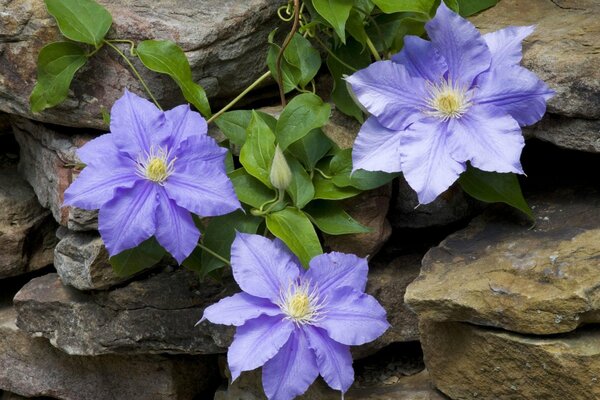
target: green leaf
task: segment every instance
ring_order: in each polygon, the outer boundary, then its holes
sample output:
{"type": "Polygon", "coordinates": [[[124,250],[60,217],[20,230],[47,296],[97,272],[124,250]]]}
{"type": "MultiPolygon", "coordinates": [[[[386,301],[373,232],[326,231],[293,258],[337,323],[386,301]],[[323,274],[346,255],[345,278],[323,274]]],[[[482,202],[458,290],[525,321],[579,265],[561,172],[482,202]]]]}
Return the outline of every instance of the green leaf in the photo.
{"type": "Polygon", "coordinates": [[[44,0],[50,14],[55,18],[62,34],[66,37],[72,40],[89,44],[98,47],[102,42],[112,23],[112,18],[110,13],[102,6],[95,1],[91,0],[44,0]]]}
{"type": "Polygon", "coordinates": [[[434,0],[373,0],[373,3],[382,11],[387,14],[395,13],[400,12],[415,12],[429,15],[431,10],[434,5],[434,0]]]}
{"type": "Polygon", "coordinates": [[[355,220],[340,207],[336,202],[328,201],[313,201],[304,210],[314,224],[322,231],[331,235],[336,235],[360,233],[365,233],[370,232],[370,229],[362,225],[355,220]]]}
{"type": "Polygon", "coordinates": [[[498,2],[498,0],[454,0],[458,2],[460,14],[464,17],[470,16],[491,7],[496,5],[498,2]]]}
{"type": "Polygon", "coordinates": [[[320,159],[324,157],[329,151],[333,145],[332,141],[325,135],[321,129],[314,129],[301,139],[293,143],[288,147],[288,151],[296,158],[303,163],[308,170],[312,170],[320,159]]]}
{"type": "Polygon", "coordinates": [[[447,7],[449,8],[456,13],[459,13],[459,5],[458,0],[443,0],[447,7]]]}
{"type": "Polygon", "coordinates": [[[319,96],[311,93],[303,93],[293,98],[282,112],[277,123],[275,131],[278,143],[282,150],[286,150],[288,146],[307,135],[313,129],[322,127],[328,120],[331,112],[331,108],[329,104],[323,102],[319,96]]]}
{"type": "Polygon", "coordinates": [[[86,63],[87,59],[84,50],[73,42],[55,42],[47,45],[41,50],[38,56],[37,67],[38,71],[37,78],[37,82],[30,96],[30,105],[32,112],[36,113],[60,103],[67,97],[70,85],[75,73],[86,63]]]}
{"type": "Polygon", "coordinates": [[[312,3],[315,9],[333,28],[344,44],[346,39],[345,30],[345,25],[353,5],[353,0],[312,0],[312,3]]]}
{"type": "Polygon", "coordinates": [[[152,237],[134,248],[126,250],[110,258],[109,261],[117,275],[124,277],[133,275],[143,270],[151,267],[157,264],[166,255],[166,251],[160,246],[154,237],[152,237]]]}
{"type": "Polygon", "coordinates": [[[313,199],[315,191],[310,177],[299,161],[291,157],[286,157],[289,166],[292,172],[292,181],[286,190],[292,199],[295,206],[301,209],[313,199]]]}
{"type": "MultiPolygon", "coordinates": [[[[252,116],[252,110],[237,110],[224,113],[214,121],[221,131],[229,140],[233,144],[240,147],[245,143],[246,137],[246,131],[250,123],[252,116]]],[[[276,124],[276,119],[270,115],[260,111],[255,111],[268,126],[274,131],[276,124]]]]}
{"type": "Polygon", "coordinates": [[[242,167],[230,173],[229,176],[234,186],[235,191],[238,198],[241,202],[249,205],[255,208],[259,208],[266,202],[275,198],[275,192],[270,189],[246,172],[242,167]]]}
{"type": "Polygon", "coordinates": [[[210,106],[204,89],[193,81],[191,70],[188,60],[183,50],[172,41],[164,40],[147,40],[141,42],[137,47],[136,52],[143,64],[149,69],[156,72],[169,75],[179,86],[186,100],[195,106],[205,117],[209,117],[211,114],[210,106]]]}
{"type": "Polygon", "coordinates": [[[352,173],[352,160],[351,155],[352,149],[344,149],[337,152],[331,160],[329,172],[332,176],[332,182],[339,187],[343,187],[352,186],[358,189],[365,190],[370,190],[381,186],[389,182],[400,174],[389,173],[378,171],[372,171],[358,170],[352,173]]]}
{"type": "Polygon", "coordinates": [[[356,196],[363,191],[360,190],[351,186],[344,187],[340,187],[334,184],[332,180],[325,178],[316,172],[313,179],[315,191],[314,199],[333,200],[340,200],[356,196]]]}
{"type": "Polygon", "coordinates": [[[319,52],[312,46],[310,42],[300,34],[296,33],[285,50],[284,55],[285,60],[291,65],[297,68],[300,73],[299,80],[299,84],[303,87],[307,85],[316,75],[321,65],[321,60],[319,52]]]}
{"type": "MultiPolygon", "coordinates": [[[[300,70],[287,62],[284,56],[281,61],[282,81],[285,94],[295,89],[296,89],[302,78],[302,74],[300,70]]],[[[274,42],[274,36],[277,30],[273,30],[268,36],[269,50],[267,56],[267,65],[274,79],[277,81],[279,75],[277,70],[276,61],[281,47],[274,42]]]]}
{"type": "Polygon", "coordinates": [[[253,111],[251,120],[247,130],[247,139],[241,149],[239,160],[249,174],[260,180],[264,184],[270,188],[272,186],[270,182],[270,171],[275,151],[275,136],[268,125],[264,121],[255,111],[253,111]]]}
{"type": "Polygon", "coordinates": [[[529,218],[534,219],[533,213],[523,196],[517,176],[511,173],[499,173],[482,171],[473,167],[469,166],[465,172],[459,177],[459,183],[466,193],[478,200],[491,203],[496,202],[503,202],[525,213],[529,218]]]}
{"type": "Polygon", "coordinates": [[[282,210],[266,215],[266,224],[269,231],[284,242],[289,248],[300,260],[303,266],[307,268],[311,259],[323,252],[317,235],[312,223],[303,212],[295,208],[288,207],[282,210]]]}

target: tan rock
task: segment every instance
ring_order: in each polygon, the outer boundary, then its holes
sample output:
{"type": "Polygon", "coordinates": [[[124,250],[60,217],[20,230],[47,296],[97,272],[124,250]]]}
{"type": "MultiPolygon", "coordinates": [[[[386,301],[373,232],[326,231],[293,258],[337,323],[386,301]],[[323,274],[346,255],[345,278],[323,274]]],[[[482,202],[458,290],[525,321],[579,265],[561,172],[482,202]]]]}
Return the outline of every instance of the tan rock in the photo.
{"type": "Polygon", "coordinates": [[[463,323],[423,322],[421,326],[422,345],[428,370],[435,385],[452,399],[471,400],[592,400],[600,398],[600,329],[592,326],[559,336],[543,337],[527,336],[463,323]]]}
{"type": "Polygon", "coordinates": [[[600,321],[600,222],[600,192],[595,188],[581,187],[541,193],[528,199],[536,214],[536,225],[532,228],[531,223],[508,214],[490,212],[474,220],[467,228],[450,236],[426,254],[420,276],[407,288],[405,300],[417,313],[421,319],[444,321],[462,321],[497,327],[516,332],[538,334],[551,334],[571,331],[583,323],[600,321]]]}

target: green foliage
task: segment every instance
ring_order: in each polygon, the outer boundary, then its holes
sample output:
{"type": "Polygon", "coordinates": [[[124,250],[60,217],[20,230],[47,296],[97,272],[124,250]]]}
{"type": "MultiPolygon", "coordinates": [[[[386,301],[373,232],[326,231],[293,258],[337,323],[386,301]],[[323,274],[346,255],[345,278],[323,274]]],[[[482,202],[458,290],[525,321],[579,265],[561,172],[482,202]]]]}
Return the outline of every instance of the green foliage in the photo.
{"type": "Polygon", "coordinates": [[[362,233],[370,232],[370,229],[363,226],[356,221],[341,208],[336,202],[328,201],[320,201],[316,200],[307,206],[304,210],[314,224],[322,231],[328,234],[335,235],[362,233]]]}
{"type": "Polygon", "coordinates": [[[45,46],[40,52],[38,56],[37,66],[38,70],[37,81],[30,97],[30,105],[32,112],[39,112],[47,108],[52,107],[60,103],[67,97],[70,85],[74,75],[86,62],[87,58],[84,50],[79,46],[71,42],[56,42],[45,46]]]}
{"type": "Polygon", "coordinates": [[[247,130],[247,138],[240,152],[240,161],[248,173],[256,178],[269,188],[272,187],[269,178],[272,161],[275,153],[275,136],[270,128],[256,112],[253,112],[251,120],[247,130]]]}
{"type": "Polygon", "coordinates": [[[350,186],[362,190],[370,190],[381,186],[389,182],[400,174],[395,174],[377,171],[375,172],[372,171],[358,170],[352,173],[352,166],[351,149],[345,149],[336,153],[329,163],[329,173],[332,177],[332,182],[339,187],[346,187],[350,186]]]}
{"type": "Polygon", "coordinates": [[[190,65],[182,49],[173,42],[165,40],[147,40],[141,42],[137,47],[137,54],[144,65],[149,69],[156,72],[169,75],[179,86],[186,100],[195,106],[205,117],[209,117],[211,114],[210,106],[204,89],[193,81],[190,65]]]}
{"type": "Polygon", "coordinates": [[[314,129],[322,127],[328,120],[330,115],[331,110],[330,106],[322,101],[321,98],[311,93],[305,93],[297,96],[286,106],[277,122],[275,133],[279,144],[283,151],[291,144],[302,138],[314,129]]]}
{"type": "Polygon", "coordinates": [[[466,17],[477,13],[486,9],[495,6],[499,0],[455,0],[458,4],[460,14],[466,17]]]}
{"type": "Polygon", "coordinates": [[[124,277],[130,276],[149,268],[161,261],[166,254],[166,252],[158,243],[154,237],[152,237],[134,248],[126,250],[110,258],[109,261],[117,275],[124,277]]]}
{"type": "Polygon", "coordinates": [[[314,8],[329,24],[334,30],[343,43],[345,43],[346,37],[345,29],[347,20],[348,20],[353,4],[353,0],[312,0],[312,4],[314,8]]]}
{"type": "Polygon", "coordinates": [[[434,5],[434,0],[372,0],[379,9],[385,13],[390,14],[400,12],[414,12],[428,15],[432,9],[434,5]]]}
{"type": "Polygon", "coordinates": [[[69,39],[99,47],[112,24],[112,17],[108,11],[102,6],[93,0],[45,0],[46,5],[49,12],[56,20],[62,34],[69,39]]]}
{"type": "Polygon", "coordinates": [[[459,181],[462,188],[470,195],[478,200],[491,203],[496,202],[503,202],[521,211],[533,220],[534,218],[533,213],[523,196],[518,180],[515,174],[509,173],[499,173],[482,171],[471,166],[460,176],[459,181]]]}
{"type": "Polygon", "coordinates": [[[232,172],[229,176],[232,181],[237,196],[240,201],[257,209],[267,202],[274,199],[275,193],[270,189],[264,185],[258,180],[249,174],[243,167],[232,172]]]}

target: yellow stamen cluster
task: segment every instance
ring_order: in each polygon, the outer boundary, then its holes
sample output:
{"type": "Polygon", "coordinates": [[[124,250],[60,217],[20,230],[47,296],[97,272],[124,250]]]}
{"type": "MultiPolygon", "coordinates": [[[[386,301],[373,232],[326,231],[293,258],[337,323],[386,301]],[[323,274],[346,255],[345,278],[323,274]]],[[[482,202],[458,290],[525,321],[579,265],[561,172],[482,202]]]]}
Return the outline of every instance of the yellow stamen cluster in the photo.
{"type": "Polygon", "coordinates": [[[429,97],[427,103],[428,109],[424,112],[430,115],[441,119],[445,121],[454,118],[461,118],[472,104],[470,95],[466,87],[462,87],[450,81],[443,80],[441,83],[435,84],[429,83],[429,97]]]}
{"type": "Polygon", "coordinates": [[[153,146],[148,154],[147,152],[143,157],[139,157],[137,161],[137,172],[139,176],[160,184],[163,184],[174,171],[174,165],[176,158],[169,160],[170,156],[169,152],[162,148],[155,149],[153,146]]]}
{"type": "Polygon", "coordinates": [[[326,298],[319,298],[319,292],[317,288],[311,285],[307,280],[303,282],[291,282],[286,291],[282,291],[280,295],[280,300],[277,304],[285,315],[289,319],[298,324],[308,324],[313,323],[319,320],[323,317],[323,309],[326,298]]]}

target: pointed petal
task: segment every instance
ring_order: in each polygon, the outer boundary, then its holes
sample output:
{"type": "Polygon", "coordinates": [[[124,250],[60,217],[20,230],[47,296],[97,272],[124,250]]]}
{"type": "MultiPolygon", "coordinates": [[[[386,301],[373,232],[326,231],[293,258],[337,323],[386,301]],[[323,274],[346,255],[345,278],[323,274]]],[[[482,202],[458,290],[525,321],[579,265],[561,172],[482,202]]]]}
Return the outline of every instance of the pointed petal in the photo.
{"type": "Polygon", "coordinates": [[[371,296],[356,290],[350,287],[341,287],[333,291],[326,306],[323,319],[314,323],[314,326],[323,328],[333,340],[345,345],[361,345],[373,341],[384,333],[390,326],[386,319],[386,312],[376,299],[371,296]]]}
{"type": "Polygon", "coordinates": [[[124,95],[115,102],[111,110],[111,117],[110,128],[115,143],[120,150],[127,153],[134,159],[147,153],[153,145],[160,145],[169,136],[169,132],[164,113],[157,108],[154,104],[126,90],[124,95]]]}
{"type": "Polygon", "coordinates": [[[410,75],[405,67],[392,61],[378,61],[366,68],[355,73],[346,79],[350,84],[352,90],[362,105],[372,114],[377,117],[378,122],[390,129],[401,130],[421,116],[420,110],[426,107],[425,101],[427,94],[424,80],[410,75]]]}
{"type": "Polygon", "coordinates": [[[115,197],[101,208],[99,214],[99,230],[110,257],[123,251],[135,247],[155,234],[156,226],[156,211],[158,204],[155,184],[141,179],[133,187],[124,189],[117,189],[115,197]]]}
{"type": "Polygon", "coordinates": [[[401,151],[402,169],[405,178],[409,184],[417,193],[420,204],[426,204],[434,201],[437,196],[449,188],[466,168],[466,164],[457,161],[451,157],[451,148],[448,142],[449,132],[447,128],[448,124],[433,118],[428,118],[414,124],[401,134],[401,151]]]}
{"type": "Polygon", "coordinates": [[[177,165],[193,165],[202,162],[208,163],[224,173],[226,172],[225,163],[225,156],[227,152],[227,148],[220,147],[214,139],[206,135],[199,135],[195,136],[187,137],[186,141],[181,143],[178,149],[174,152],[174,156],[178,158],[176,161],[177,165]]]}
{"type": "Polygon", "coordinates": [[[311,326],[307,326],[304,330],[307,336],[310,348],[315,352],[318,367],[320,374],[331,388],[342,391],[343,393],[347,391],[352,384],[354,380],[353,360],[350,351],[349,346],[343,345],[331,339],[324,330],[311,326]]]}
{"type": "Polygon", "coordinates": [[[439,53],[446,61],[448,68],[448,79],[461,85],[469,87],[477,76],[489,68],[491,60],[491,55],[485,41],[473,24],[452,11],[442,2],[437,11],[436,16],[425,25],[426,30],[433,44],[439,53]]]}
{"type": "Polygon", "coordinates": [[[273,316],[280,315],[281,311],[279,307],[275,305],[269,300],[253,296],[243,292],[241,292],[232,296],[221,299],[218,303],[212,305],[206,308],[201,321],[206,319],[213,323],[226,325],[241,326],[247,321],[258,317],[262,315],[273,316]]]}
{"type": "Polygon", "coordinates": [[[166,249],[175,259],[180,264],[190,255],[195,248],[200,237],[200,233],[193,220],[190,212],[178,206],[175,202],[168,198],[163,188],[157,188],[158,205],[157,212],[157,225],[155,235],[160,245],[166,249]]]}
{"type": "Polygon", "coordinates": [[[175,201],[179,206],[202,217],[215,216],[227,214],[241,207],[229,178],[224,172],[212,164],[204,162],[198,162],[194,164],[186,164],[177,159],[174,173],[163,183],[169,197],[175,201]]]}
{"type": "Polygon", "coordinates": [[[242,290],[254,296],[270,299],[274,302],[278,301],[282,290],[287,288],[299,275],[299,267],[295,261],[295,257],[291,255],[289,251],[285,251],[270,240],[259,235],[253,235],[238,232],[231,248],[231,264],[234,278],[242,290]]]}
{"type": "MultiPolygon", "coordinates": [[[[105,166],[109,165],[116,160],[125,159],[129,158],[125,153],[120,153],[113,140],[113,135],[109,134],[103,134],[86,143],[80,148],[76,152],[80,160],[87,165],[92,165],[105,166]]],[[[134,165],[133,159],[131,161],[132,165],[134,165]]]]}
{"type": "Polygon", "coordinates": [[[485,34],[483,37],[491,53],[492,58],[491,65],[491,69],[497,68],[503,66],[511,66],[519,64],[522,58],[522,41],[534,31],[535,26],[525,26],[521,27],[513,26],[509,27],[485,34]]]}
{"type": "Polygon", "coordinates": [[[388,129],[381,125],[375,117],[369,117],[362,126],[354,143],[352,151],[353,167],[353,171],[360,169],[371,171],[401,172],[400,151],[400,132],[388,129]]]}
{"type": "Polygon", "coordinates": [[[368,269],[368,264],[366,258],[360,258],[353,254],[347,254],[336,252],[332,252],[315,256],[310,262],[308,271],[306,271],[305,278],[309,280],[318,288],[320,293],[325,294],[339,287],[349,286],[359,291],[363,292],[366,288],[368,269]]]}
{"type": "Polygon", "coordinates": [[[165,117],[171,129],[171,134],[167,139],[167,143],[164,143],[171,149],[178,149],[181,143],[192,137],[207,137],[207,124],[205,119],[197,112],[191,111],[189,104],[184,104],[164,112],[165,117]]]}
{"type": "Polygon", "coordinates": [[[474,102],[480,104],[491,104],[512,116],[522,126],[530,125],[540,120],[546,111],[546,103],[555,93],[532,72],[520,66],[505,66],[491,71],[482,75],[478,78],[478,87],[475,91],[474,102]]]}
{"type": "Polygon", "coordinates": [[[318,376],[319,373],[314,354],[308,345],[308,342],[304,333],[301,329],[296,329],[292,334],[289,340],[277,355],[267,362],[263,368],[263,372],[262,377],[264,390],[269,400],[291,400],[305,392],[318,376]]]}
{"type": "Polygon", "coordinates": [[[452,155],[458,162],[470,161],[473,166],[484,171],[507,173],[523,173],[520,161],[521,153],[525,143],[518,123],[510,116],[492,106],[474,105],[462,118],[452,121],[449,128],[452,132],[451,140],[454,144],[452,155]]]}
{"type": "Polygon", "coordinates": [[[260,367],[275,356],[289,339],[294,327],[293,323],[286,319],[276,316],[266,316],[264,315],[248,321],[243,325],[237,328],[233,341],[228,351],[228,363],[232,377],[232,381],[235,381],[243,371],[248,371],[260,367]]]}
{"type": "Polygon", "coordinates": [[[412,77],[419,77],[434,83],[439,82],[447,71],[448,67],[445,61],[439,54],[431,42],[423,39],[417,36],[409,35],[404,37],[404,47],[400,52],[392,57],[392,61],[404,65],[412,77]]]}

